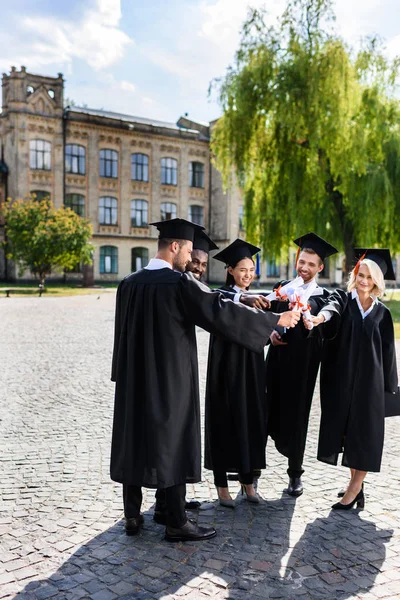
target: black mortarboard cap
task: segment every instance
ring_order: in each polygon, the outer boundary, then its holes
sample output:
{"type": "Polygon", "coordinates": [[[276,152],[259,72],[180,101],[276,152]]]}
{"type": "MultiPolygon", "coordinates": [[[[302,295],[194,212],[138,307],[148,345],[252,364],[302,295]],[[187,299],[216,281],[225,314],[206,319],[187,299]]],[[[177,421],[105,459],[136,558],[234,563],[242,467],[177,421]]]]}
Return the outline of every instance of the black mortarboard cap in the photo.
{"type": "Polygon", "coordinates": [[[302,251],[305,248],[309,248],[313,250],[321,259],[323,261],[328,257],[338,252],[336,248],[314,233],[310,232],[294,240],[294,243],[299,246],[302,251]]]}
{"type": "Polygon", "coordinates": [[[181,218],[167,220],[158,222],[150,223],[150,225],[154,225],[159,231],[159,239],[165,238],[186,240],[194,242],[195,232],[205,229],[201,226],[181,218]]]}
{"type": "Polygon", "coordinates": [[[243,240],[238,238],[232,243],[220,252],[213,257],[213,258],[225,263],[227,265],[232,266],[236,265],[238,261],[244,258],[251,258],[261,250],[257,247],[243,240]]]}
{"type": "Polygon", "coordinates": [[[217,245],[210,238],[204,231],[200,230],[195,232],[195,235],[193,243],[193,249],[204,251],[208,254],[212,250],[217,250],[219,249],[217,245]]]}
{"type": "Polygon", "coordinates": [[[354,251],[356,261],[360,260],[361,258],[368,259],[373,261],[379,266],[383,273],[384,279],[389,280],[396,280],[390,253],[390,249],[364,248],[355,248],[354,251]]]}

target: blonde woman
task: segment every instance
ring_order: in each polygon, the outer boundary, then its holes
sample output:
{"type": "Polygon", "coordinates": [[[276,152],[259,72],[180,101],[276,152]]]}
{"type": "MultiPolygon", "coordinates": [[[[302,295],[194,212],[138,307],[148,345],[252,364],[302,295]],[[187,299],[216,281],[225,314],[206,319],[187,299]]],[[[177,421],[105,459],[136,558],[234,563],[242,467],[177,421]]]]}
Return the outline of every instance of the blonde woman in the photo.
{"type": "Polygon", "coordinates": [[[355,249],[356,256],[359,260],[350,275],[347,292],[337,291],[330,296],[318,316],[312,318],[314,325],[322,325],[322,334],[325,340],[321,368],[321,420],[318,450],[318,460],[336,466],[339,453],[343,453],[342,464],[350,469],[350,480],[341,500],[331,507],[336,510],[347,510],[356,505],[359,509],[364,507],[363,481],[368,471],[379,472],[384,440],[385,393],[396,393],[398,386],[393,323],[389,309],[377,299],[383,295],[385,288],[384,279],[395,279],[389,250],[380,249],[355,249]]]}

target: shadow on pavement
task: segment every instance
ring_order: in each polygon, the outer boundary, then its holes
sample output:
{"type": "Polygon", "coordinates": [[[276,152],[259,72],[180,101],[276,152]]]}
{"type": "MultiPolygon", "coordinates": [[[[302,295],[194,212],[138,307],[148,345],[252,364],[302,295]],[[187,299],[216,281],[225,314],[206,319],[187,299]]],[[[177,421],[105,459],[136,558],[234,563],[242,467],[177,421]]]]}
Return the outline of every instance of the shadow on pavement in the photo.
{"type": "Polygon", "coordinates": [[[350,598],[361,587],[364,592],[372,587],[385,557],[385,544],[391,537],[392,531],[377,529],[373,523],[361,519],[355,511],[345,515],[332,514],[326,518],[318,518],[301,533],[291,526],[296,500],[283,494],[280,499],[253,506],[242,500],[234,510],[215,506],[206,512],[190,513],[202,524],[215,524],[219,535],[207,542],[171,544],[163,540],[164,528],[154,523],[151,510],[144,513],[145,526],[139,535],[131,537],[125,535],[122,520],[81,547],[54,573],[45,579],[30,582],[15,598],[19,600],[79,600],[83,599],[104,600],[122,599],[153,600],[184,598],[188,600],[226,598],[245,600],[267,598],[298,600],[304,598],[331,600],[350,598]]]}

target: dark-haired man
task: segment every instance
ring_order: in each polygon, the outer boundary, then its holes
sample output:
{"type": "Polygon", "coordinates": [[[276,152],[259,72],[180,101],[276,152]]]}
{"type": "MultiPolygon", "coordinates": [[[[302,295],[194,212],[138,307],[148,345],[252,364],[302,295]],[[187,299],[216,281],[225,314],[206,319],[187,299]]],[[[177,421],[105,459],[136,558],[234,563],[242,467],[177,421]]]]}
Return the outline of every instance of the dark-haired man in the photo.
{"type": "MultiPolygon", "coordinates": [[[[288,458],[288,466],[289,484],[286,492],[293,496],[300,496],[303,492],[302,476],[303,472],[303,463],[310,410],[316,379],[321,358],[321,342],[317,336],[308,338],[302,321],[298,327],[285,333],[284,328],[278,327],[272,333],[266,362],[268,419],[268,431],[273,440],[278,451],[288,458]]],[[[309,233],[293,241],[299,248],[296,264],[297,275],[303,277],[305,289],[311,284],[324,267],[323,261],[327,257],[338,252],[335,248],[314,233],[309,233]]],[[[326,289],[317,286],[309,300],[312,314],[317,314],[322,307],[329,293],[326,289]]],[[[278,312],[287,310],[287,302],[272,302],[272,310],[278,312]]],[[[276,285],[275,289],[288,282],[283,280],[276,285]]]]}
{"type": "Polygon", "coordinates": [[[190,261],[195,230],[202,228],[182,219],[174,219],[153,224],[159,229],[158,253],[146,268],[130,275],[120,283],[117,294],[112,380],[116,382],[111,459],[111,479],[123,484],[125,527],[127,534],[132,535],[138,532],[143,522],[140,510],[142,499],[142,487],[165,490],[166,506],[166,540],[171,541],[204,540],[214,536],[216,532],[212,527],[201,527],[188,520],[185,511],[186,483],[195,483],[201,481],[201,455],[198,374],[195,324],[256,351],[261,351],[276,324],[294,327],[300,318],[299,313],[286,312],[280,316],[255,310],[222,298],[218,292],[212,292],[184,270],[190,261]]]}

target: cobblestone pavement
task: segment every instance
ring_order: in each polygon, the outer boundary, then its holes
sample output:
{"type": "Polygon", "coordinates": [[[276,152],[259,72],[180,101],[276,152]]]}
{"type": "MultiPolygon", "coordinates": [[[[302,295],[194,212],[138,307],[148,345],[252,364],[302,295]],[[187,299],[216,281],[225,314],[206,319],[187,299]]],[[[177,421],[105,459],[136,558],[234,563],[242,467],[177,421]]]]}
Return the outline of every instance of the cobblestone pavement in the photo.
{"type": "MultiPolygon", "coordinates": [[[[318,425],[318,399],[314,403],[304,474],[305,494],[296,500],[283,493],[287,481],[285,460],[269,445],[267,451],[268,468],[263,474],[259,488],[265,501],[254,507],[239,497],[235,510],[213,505],[210,510],[192,514],[199,522],[216,525],[218,536],[208,542],[172,545],[163,540],[163,528],[152,521],[153,491],[144,495],[145,527],[137,537],[124,536],[120,486],[109,480],[109,459],[114,385],[109,380],[113,327],[114,293],[96,297],[0,299],[0,494],[0,598],[76,600],[83,599],[104,600],[241,599],[352,599],[400,598],[400,419],[388,419],[382,473],[366,477],[366,510],[338,514],[329,511],[337,492],[347,481],[346,469],[326,466],[315,460],[318,425]]],[[[188,488],[188,496],[207,501],[217,498],[209,472],[204,472],[204,482],[188,488]]],[[[201,387],[204,392],[208,334],[198,331],[201,387]]],[[[232,492],[238,492],[238,485],[231,483],[232,492]]]]}

